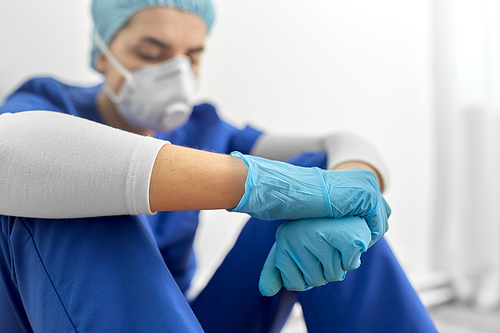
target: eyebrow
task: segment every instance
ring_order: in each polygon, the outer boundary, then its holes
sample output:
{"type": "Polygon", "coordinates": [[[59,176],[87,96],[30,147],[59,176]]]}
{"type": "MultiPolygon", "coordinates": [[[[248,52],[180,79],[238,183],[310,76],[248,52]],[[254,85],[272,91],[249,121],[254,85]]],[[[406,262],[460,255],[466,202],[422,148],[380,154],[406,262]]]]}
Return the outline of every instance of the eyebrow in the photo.
{"type": "MultiPolygon", "coordinates": [[[[153,37],[143,37],[142,40],[153,44],[162,48],[163,49],[167,50],[171,49],[171,46],[170,45],[159,40],[153,37]]],[[[204,45],[197,47],[189,49],[188,48],[188,53],[198,53],[203,51],[204,49],[204,45]]]]}
{"type": "Polygon", "coordinates": [[[189,49],[188,48],[188,53],[199,53],[203,51],[204,51],[204,46],[199,46],[201,47],[197,47],[189,49]]]}
{"type": "Polygon", "coordinates": [[[171,49],[171,47],[170,45],[163,42],[155,38],[151,37],[144,37],[143,36],[142,41],[145,41],[151,43],[160,47],[167,50],[167,49],[171,49]]]}

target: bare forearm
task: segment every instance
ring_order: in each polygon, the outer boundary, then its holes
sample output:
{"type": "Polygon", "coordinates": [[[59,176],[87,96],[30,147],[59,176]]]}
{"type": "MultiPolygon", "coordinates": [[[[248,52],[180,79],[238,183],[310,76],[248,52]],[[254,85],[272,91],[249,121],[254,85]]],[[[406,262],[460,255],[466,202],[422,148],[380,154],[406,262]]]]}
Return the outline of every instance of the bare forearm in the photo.
{"type": "Polygon", "coordinates": [[[164,145],[160,151],[153,167],[150,185],[150,203],[152,211],[185,210],[214,209],[231,209],[236,207],[245,191],[245,181],[247,176],[248,168],[240,158],[197,150],[173,145],[164,145]]]}

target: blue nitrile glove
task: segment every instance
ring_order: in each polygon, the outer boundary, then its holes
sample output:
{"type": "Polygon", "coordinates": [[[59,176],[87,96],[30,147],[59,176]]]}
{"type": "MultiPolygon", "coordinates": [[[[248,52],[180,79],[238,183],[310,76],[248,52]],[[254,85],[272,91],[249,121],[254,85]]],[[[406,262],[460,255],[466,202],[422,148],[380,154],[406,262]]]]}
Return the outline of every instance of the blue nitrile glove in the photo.
{"type": "Polygon", "coordinates": [[[289,164],[234,152],[230,155],[240,157],[248,165],[249,169],[245,185],[245,193],[236,208],[230,211],[247,213],[254,217],[265,220],[289,219],[289,220],[328,217],[339,218],[347,216],[359,216],[364,218],[371,231],[372,238],[370,247],[388,231],[388,218],[390,214],[390,209],[380,191],[375,173],[360,168],[345,170],[324,170],[315,167],[307,168],[296,166],[289,164]]]}
{"type": "Polygon", "coordinates": [[[364,220],[358,217],[347,217],[335,220],[327,218],[288,221],[279,227],[276,234],[276,241],[267,258],[262,270],[259,282],[259,290],[263,296],[274,296],[283,286],[288,290],[301,291],[308,290],[315,286],[320,286],[332,281],[339,281],[344,279],[346,271],[358,268],[361,264],[360,255],[367,250],[371,237],[370,231],[364,220]]]}

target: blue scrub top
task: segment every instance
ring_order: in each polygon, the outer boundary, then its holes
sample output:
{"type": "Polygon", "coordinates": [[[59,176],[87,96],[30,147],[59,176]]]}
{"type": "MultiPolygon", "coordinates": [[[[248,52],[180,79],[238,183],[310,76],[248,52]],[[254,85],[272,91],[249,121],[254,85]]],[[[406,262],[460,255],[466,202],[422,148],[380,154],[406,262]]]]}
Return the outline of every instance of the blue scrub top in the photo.
{"type": "MultiPolygon", "coordinates": [[[[64,84],[52,78],[34,78],[25,83],[7,99],[4,105],[0,106],[0,114],[8,112],[13,113],[34,110],[49,110],[73,115],[100,123],[104,123],[96,107],[95,101],[102,85],[90,87],[77,87],[64,84]]],[[[169,141],[173,144],[226,154],[236,150],[248,154],[261,132],[249,126],[243,129],[239,129],[232,126],[220,119],[214,107],[209,104],[202,104],[194,107],[193,112],[188,122],[183,126],[169,133],[157,133],[157,138],[169,141]]],[[[194,237],[198,224],[199,211],[177,211],[173,212],[160,212],[152,216],[144,215],[140,217],[147,219],[153,231],[157,244],[170,271],[183,292],[188,288],[196,267],[193,246],[194,237]]]]}

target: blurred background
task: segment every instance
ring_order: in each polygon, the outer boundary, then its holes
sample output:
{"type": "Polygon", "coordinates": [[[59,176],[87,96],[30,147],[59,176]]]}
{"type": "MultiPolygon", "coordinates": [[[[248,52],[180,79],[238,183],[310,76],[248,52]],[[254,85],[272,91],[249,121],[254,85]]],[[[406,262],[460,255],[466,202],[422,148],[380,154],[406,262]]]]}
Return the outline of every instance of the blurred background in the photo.
{"type": "MultiPolygon", "coordinates": [[[[500,81],[500,3],[496,0],[363,0],[355,1],[323,0],[305,1],[265,0],[242,1],[214,0],[217,12],[216,22],[207,43],[201,71],[202,99],[215,104],[223,118],[238,126],[249,124],[270,133],[316,135],[342,130],[362,135],[377,147],[389,166],[392,179],[385,195],[393,210],[387,240],[442,332],[469,332],[469,328],[460,323],[467,320],[471,332],[499,332],[500,278],[500,141],[499,133],[500,81]]],[[[55,0],[49,1],[21,0],[0,3],[0,102],[24,80],[34,76],[53,76],[70,84],[89,85],[99,83],[102,78],[89,67],[91,31],[90,0],[72,1],[55,0]]],[[[200,265],[191,293],[195,295],[203,286],[232,244],[247,217],[222,211],[203,212],[196,243],[200,265]]],[[[300,333],[304,329],[297,322],[287,328],[300,333]]]]}

